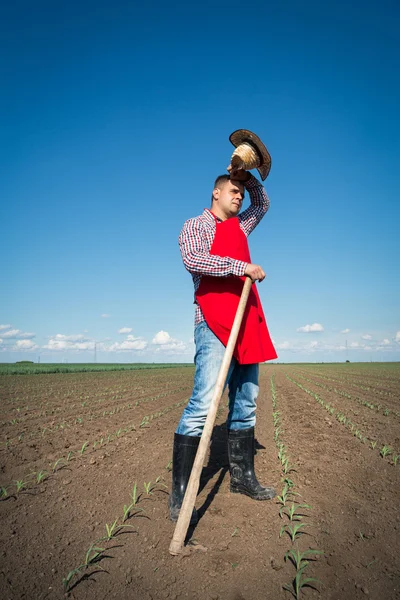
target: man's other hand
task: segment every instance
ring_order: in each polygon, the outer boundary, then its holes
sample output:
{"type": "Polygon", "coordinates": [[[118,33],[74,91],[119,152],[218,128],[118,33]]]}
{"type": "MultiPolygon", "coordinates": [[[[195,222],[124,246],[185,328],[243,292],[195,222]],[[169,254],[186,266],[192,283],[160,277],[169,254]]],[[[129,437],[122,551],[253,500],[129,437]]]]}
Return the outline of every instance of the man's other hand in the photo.
{"type": "Polygon", "coordinates": [[[245,273],[246,276],[250,277],[253,281],[257,281],[261,282],[265,279],[266,275],[264,271],[261,266],[254,264],[249,263],[246,268],[245,273]]]}
{"type": "Polygon", "coordinates": [[[243,169],[240,169],[236,170],[231,166],[233,165],[228,165],[227,169],[229,173],[231,180],[237,180],[235,181],[245,182],[249,180],[251,176],[251,173],[243,169]]]}

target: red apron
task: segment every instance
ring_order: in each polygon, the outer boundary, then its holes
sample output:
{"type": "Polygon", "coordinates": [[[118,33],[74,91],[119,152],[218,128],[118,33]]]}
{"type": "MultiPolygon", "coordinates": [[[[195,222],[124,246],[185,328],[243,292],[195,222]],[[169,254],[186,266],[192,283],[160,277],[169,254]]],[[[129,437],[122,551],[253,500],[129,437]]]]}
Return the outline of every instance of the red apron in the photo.
{"type": "MultiPolygon", "coordinates": [[[[196,299],[210,328],[223,344],[227,344],[246,277],[231,276],[227,277],[203,276],[196,294],[196,299]]],[[[234,356],[240,364],[249,364],[262,362],[278,358],[269,334],[256,286],[253,283],[249,296],[234,352],[234,356]]],[[[229,257],[249,263],[251,262],[247,238],[241,228],[237,217],[230,218],[222,222],[218,222],[216,218],[216,230],[210,254],[225,257],[229,257]]]]}

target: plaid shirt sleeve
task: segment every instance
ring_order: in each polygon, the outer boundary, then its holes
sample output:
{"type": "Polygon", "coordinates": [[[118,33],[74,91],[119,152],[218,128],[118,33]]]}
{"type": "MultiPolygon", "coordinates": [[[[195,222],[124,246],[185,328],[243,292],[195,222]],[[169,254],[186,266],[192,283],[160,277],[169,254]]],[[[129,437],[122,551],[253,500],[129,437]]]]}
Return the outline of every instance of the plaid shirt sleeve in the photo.
{"type": "Polygon", "coordinates": [[[203,223],[196,217],[185,222],[179,237],[179,244],[182,257],[186,269],[193,275],[209,275],[219,277],[225,277],[230,275],[243,276],[248,263],[227,257],[221,257],[217,255],[211,255],[209,244],[203,223]]]}
{"type": "Polygon", "coordinates": [[[259,223],[269,209],[270,203],[269,199],[263,186],[254,176],[251,176],[249,180],[243,184],[249,193],[251,204],[245,211],[238,216],[241,227],[247,237],[259,223]]]}

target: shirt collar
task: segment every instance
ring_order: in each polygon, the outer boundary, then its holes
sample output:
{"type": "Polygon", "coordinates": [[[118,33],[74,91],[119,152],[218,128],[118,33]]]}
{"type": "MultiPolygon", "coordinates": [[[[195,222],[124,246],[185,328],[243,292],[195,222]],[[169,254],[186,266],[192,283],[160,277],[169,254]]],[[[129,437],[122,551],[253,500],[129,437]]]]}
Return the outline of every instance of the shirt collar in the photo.
{"type": "Polygon", "coordinates": [[[207,208],[205,208],[203,212],[203,215],[207,221],[208,222],[211,224],[213,224],[216,222],[214,221],[221,222],[223,221],[215,215],[207,208]]]}

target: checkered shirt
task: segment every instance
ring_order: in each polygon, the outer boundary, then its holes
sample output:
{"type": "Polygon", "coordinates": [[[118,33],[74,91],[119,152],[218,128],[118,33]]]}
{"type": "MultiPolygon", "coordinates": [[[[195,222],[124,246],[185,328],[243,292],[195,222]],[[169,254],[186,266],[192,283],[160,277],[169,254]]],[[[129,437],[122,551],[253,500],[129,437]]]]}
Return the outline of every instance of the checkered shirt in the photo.
{"type": "MultiPolygon", "coordinates": [[[[203,275],[209,275],[219,277],[224,277],[232,275],[243,277],[248,263],[228,257],[223,257],[209,254],[214,238],[217,224],[213,215],[209,209],[204,209],[203,214],[186,221],[179,236],[179,245],[184,265],[191,274],[193,279],[195,295],[203,275]]],[[[250,196],[250,206],[242,213],[238,215],[240,227],[247,237],[259,223],[268,210],[270,203],[263,185],[252,175],[244,185],[250,196]]],[[[195,326],[205,319],[195,297],[194,301],[196,305],[195,316],[195,326]]]]}

